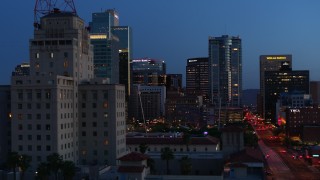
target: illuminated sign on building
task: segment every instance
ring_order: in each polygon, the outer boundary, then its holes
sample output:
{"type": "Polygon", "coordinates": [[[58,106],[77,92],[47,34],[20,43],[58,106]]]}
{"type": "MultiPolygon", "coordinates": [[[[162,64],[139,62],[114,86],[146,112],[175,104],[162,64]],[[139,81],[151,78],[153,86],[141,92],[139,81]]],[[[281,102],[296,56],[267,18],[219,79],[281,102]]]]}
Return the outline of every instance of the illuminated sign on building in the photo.
{"type": "Polygon", "coordinates": [[[265,58],[268,60],[285,60],[288,58],[285,56],[269,56],[265,58]]]}
{"type": "Polygon", "coordinates": [[[290,109],[290,112],[296,113],[300,113],[300,109],[290,109]]]}
{"type": "Polygon", "coordinates": [[[137,60],[132,60],[132,62],[148,62],[152,60],[149,59],[135,59],[137,60]]]}
{"type": "Polygon", "coordinates": [[[90,34],[90,39],[107,39],[107,35],[105,34],[92,34],[91,36],[90,34]]]}
{"type": "Polygon", "coordinates": [[[30,65],[28,64],[21,64],[21,67],[30,67],[30,65]]]}
{"type": "Polygon", "coordinates": [[[197,62],[199,60],[188,60],[188,62],[197,62]]]}

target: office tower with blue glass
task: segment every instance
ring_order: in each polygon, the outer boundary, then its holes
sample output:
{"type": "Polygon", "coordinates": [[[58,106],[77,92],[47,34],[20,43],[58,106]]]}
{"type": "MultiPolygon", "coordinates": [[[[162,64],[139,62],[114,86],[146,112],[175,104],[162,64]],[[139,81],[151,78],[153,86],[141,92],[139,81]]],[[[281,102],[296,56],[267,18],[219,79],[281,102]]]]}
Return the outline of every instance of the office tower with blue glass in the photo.
{"type": "Polygon", "coordinates": [[[119,23],[117,11],[113,10],[106,10],[108,11],[97,13],[92,13],[92,22],[89,23],[90,27],[90,37],[91,43],[94,47],[94,73],[96,77],[104,78],[108,80],[110,84],[119,84],[119,39],[113,36],[111,28],[114,26],[118,26],[119,23]]]}
{"type": "Polygon", "coordinates": [[[236,37],[225,35],[219,37],[209,37],[209,84],[210,94],[209,96],[212,104],[216,107],[241,107],[242,85],[242,46],[240,37],[236,37]]]}
{"type": "Polygon", "coordinates": [[[112,34],[119,39],[119,43],[119,82],[120,84],[124,84],[126,88],[126,95],[129,96],[130,94],[131,89],[130,72],[130,62],[132,58],[133,54],[132,53],[132,29],[128,26],[113,26],[112,29],[112,34]]]}

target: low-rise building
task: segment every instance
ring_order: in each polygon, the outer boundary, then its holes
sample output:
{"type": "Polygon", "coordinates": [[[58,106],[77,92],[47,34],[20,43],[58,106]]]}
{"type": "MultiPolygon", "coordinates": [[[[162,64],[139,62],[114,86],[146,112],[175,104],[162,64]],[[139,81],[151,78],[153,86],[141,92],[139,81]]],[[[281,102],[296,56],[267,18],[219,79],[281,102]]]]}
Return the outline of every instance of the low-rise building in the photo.
{"type": "Polygon", "coordinates": [[[169,147],[174,153],[179,152],[202,152],[206,153],[213,152],[220,152],[220,143],[219,139],[209,136],[205,136],[207,137],[191,137],[188,143],[187,141],[182,138],[184,137],[128,137],[126,138],[127,144],[127,150],[133,152],[138,152],[139,150],[139,146],[142,144],[146,144],[148,147],[147,151],[150,152],[155,152],[160,153],[162,148],[169,147]]]}
{"type": "Polygon", "coordinates": [[[132,152],[118,159],[120,162],[119,166],[118,167],[118,172],[121,180],[122,179],[127,179],[144,180],[145,178],[149,173],[149,168],[147,164],[147,160],[150,158],[147,155],[135,152],[132,152]]]}
{"type": "Polygon", "coordinates": [[[190,171],[188,175],[211,176],[221,176],[223,169],[223,155],[220,149],[220,141],[216,138],[209,136],[205,137],[191,137],[190,140],[187,140],[182,137],[127,137],[127,150],[134,152],[138,152],[140,148],[138,147],[143,144],[147,146],[146,154],[154,161],[154,168],[152,171],[152,175],[167,175],[167,164],[166,160],[162,159],[162,150],[167,147],[172,151],[174,158],[168,162],[168,169],[169,175],[176,175],[178,176],[183,175],[182,170],[181,159],[187,157],[191,165],[190,171]]]}
{"type": "Polygon", "coordinates": [[[241,151],[235,153],[231,155],[229,160],[228,161],[227,165],[229,168],[229,172],[226,177],[226,179],[238,179],[236,178],[250,179],[254,177],[257,179],[263,179],[264,173],[264,168],[263,155],[260,149],[250,148],[252,147],[247,147],[241,151]]]}

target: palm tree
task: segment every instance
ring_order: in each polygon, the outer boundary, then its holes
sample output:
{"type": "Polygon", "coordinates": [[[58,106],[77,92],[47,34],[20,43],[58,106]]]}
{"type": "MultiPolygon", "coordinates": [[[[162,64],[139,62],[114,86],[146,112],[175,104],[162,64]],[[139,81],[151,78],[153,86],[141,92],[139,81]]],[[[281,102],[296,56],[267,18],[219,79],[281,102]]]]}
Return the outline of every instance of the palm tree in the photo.
{"type": "Polygon", "coordinates": [[[181,158],[180,162],[181,164],[180,163],[181,174],[186,175],[188,175],[192,170],[192,164],[190,158],[187,156],[185,156],[181,158]]]}
{"type": "Polygon", "coordinates": [[[174,159],[174,155],[172,151],[169,147],[165,147],[165,148],[161,150],[161,158],[162,160],[166,160],[167,174],[169,174],[169,160],[170,160],[174,159]]]}
{"type": "Polygon", "coordinates": [[[41,180],[47,180],[49,175],[50,175],[50,171],[49,166],[47,163],[40,163],[38,166],[37,171],[37,175],[36,179],[41,180]]]}
{"type": "Polygon", "coordinates": [[[14,180],[16,180],[16,169],[18,166],[20,154],[19,156],[18,152],[10,152],[8,155],[6,165],[7,163],[7,166],[13,170],[14,176],[14,180]]]}
{"type": "Polygon", "coordinates": [[[64,161],[62,164],[61,168],[62,172],[63,175],[65,180],[72,180],[75,174],[75,164],[71,161],[64,161]]]}
{"type": "Polygon", "coordinates": [[[143,143],[139,145],[139,149],[140,153],[145,154],[146,150],[147,152],[148,147],[149,146],[144,143],[143,143]]]}
{"type": "Polygon", "coordinates": [[[58,178],[58,172],[60,168],[61,168],[63,163],[63,160],[62,155],[61,157],[58,153],[54,153],[52,154],[48,156],[47,155],[47,160],[50,171],[52,171],[53,172],[55,176],[55,180],[59,179],[58,178]]]}
{"type": "Polygon", "coordinates": [[[23,154],[23,156],[22,154],[19,158],[18,166],[19,166],[21,170],[21,174],[20,179],[22,180],[24,179],[25,171],[30,167],[31,157],[31,156],[23,154]]]}

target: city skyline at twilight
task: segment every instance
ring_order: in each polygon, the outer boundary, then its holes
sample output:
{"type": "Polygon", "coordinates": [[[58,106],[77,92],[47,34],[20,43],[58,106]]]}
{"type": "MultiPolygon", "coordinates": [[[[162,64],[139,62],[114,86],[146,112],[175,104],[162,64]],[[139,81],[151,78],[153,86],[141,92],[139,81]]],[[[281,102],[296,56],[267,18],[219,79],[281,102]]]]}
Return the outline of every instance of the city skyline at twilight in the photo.
{"type": "MultiPolygon", "coordinates": [[[[204,0],[199,3],[194,0],[187,0],[182,4],[177,1],[170,2],[162,1],[152,1],[140,0],[128,2],[122,1],[111,0],[91,3],[85,2],[75,2],[78,14],[88,26],[92,13],[114,8],[119,14],[120,24],[132,27],[133,33],[133,58],[147,57],[164,60],[168,66],[167,73],[183,74],[183,81],[185,85],[185,70],[188,58],[208,56],[208,36],[222,36],[220,35],[240,36],[243,42],[243,89],[254,88],[259,88],[259,56],[270,54],[292,54],[293,62],[293,69],[310,70],[310,81],[320,80],[320,72],[316,70],[318,66],[317,59],[320,55],[317,49],[317,33],[320,29],[320,24],[315,20],[319,14],[317,8],[320,2],[314,1],[304,3],[297,1],[286,1],[278,2],[274,0],[266,2],[257,2],[246,0],[240,2],[234,1],[217,2],[204,0]]],[[[16,65],[29,61],[28,42],[33,36],[33,13],[34,3],[26,2],[20,2],[19,6],[13,1],[4,2],[4,7],[0,14],[4,17],[3,23],[4,27],[0,31],[4,35],[2,39],[3,46],[0,52],[3,65],[0,81],[1,84],[9,84],[12,71],[16,65]]]]}

